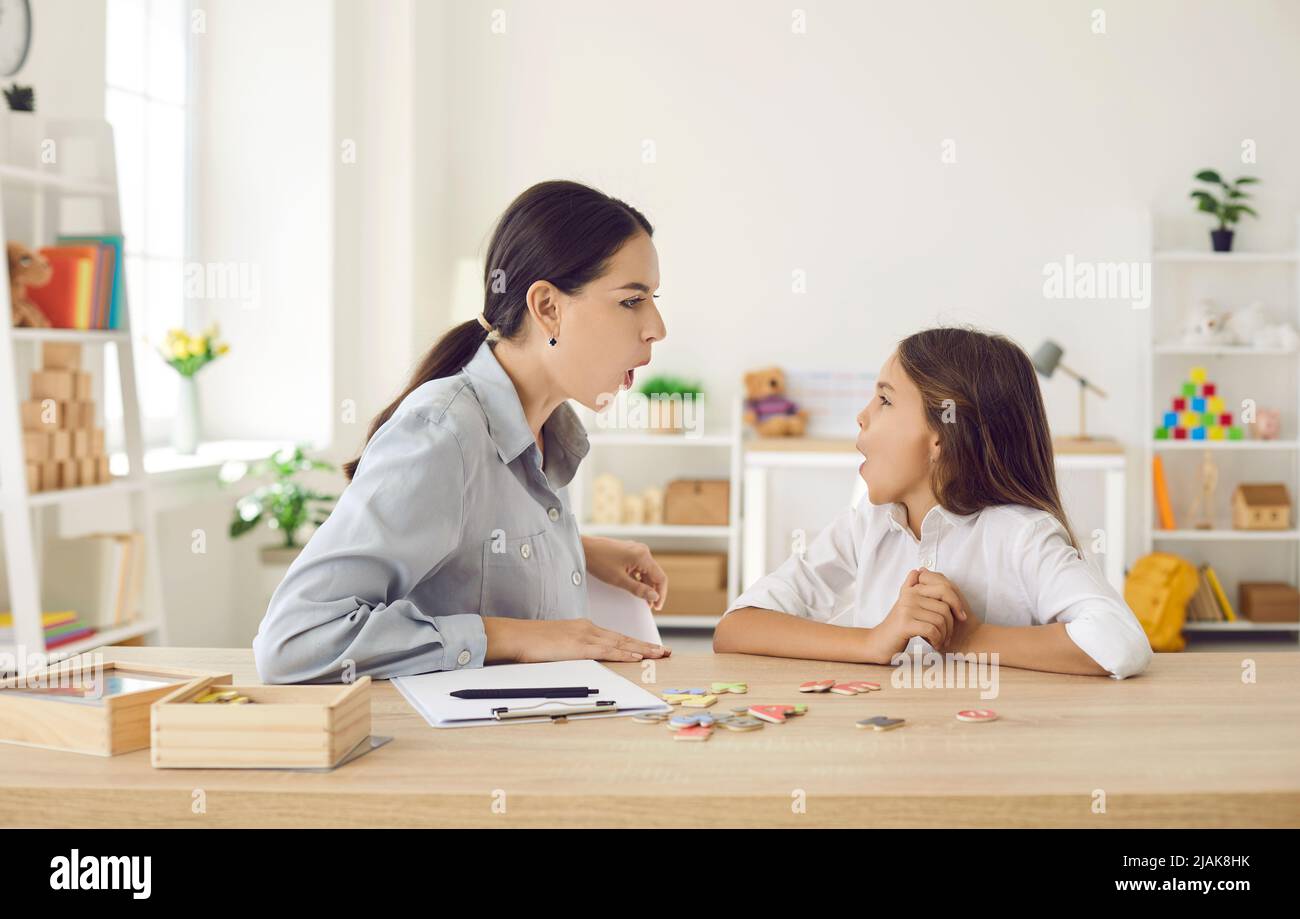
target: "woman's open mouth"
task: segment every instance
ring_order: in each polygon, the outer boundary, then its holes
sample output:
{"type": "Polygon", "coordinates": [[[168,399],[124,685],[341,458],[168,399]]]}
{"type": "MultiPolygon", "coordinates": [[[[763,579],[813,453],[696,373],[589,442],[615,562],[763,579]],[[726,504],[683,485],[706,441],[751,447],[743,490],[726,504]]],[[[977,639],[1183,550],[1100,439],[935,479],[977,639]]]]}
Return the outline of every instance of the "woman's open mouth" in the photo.
{"type": "Polygon", "coordinates": [[[627,390],[631,390],[634,380],[635,368],[632,368],[625,371],[623,383],[623,388],[627,390]]]}

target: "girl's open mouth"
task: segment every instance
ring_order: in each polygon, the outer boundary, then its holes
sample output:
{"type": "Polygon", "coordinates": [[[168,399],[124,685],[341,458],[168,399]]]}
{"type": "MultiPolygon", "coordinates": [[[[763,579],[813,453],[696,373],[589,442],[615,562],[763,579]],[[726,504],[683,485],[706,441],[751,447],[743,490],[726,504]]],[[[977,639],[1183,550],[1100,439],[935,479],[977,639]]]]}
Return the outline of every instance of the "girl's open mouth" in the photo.
{"type": "Polygon", "coordinates": [[[623,384],[623,388],[629,390],[631,389],[634,381],[635,368],[632,368],[625,371],[623,384]]]}

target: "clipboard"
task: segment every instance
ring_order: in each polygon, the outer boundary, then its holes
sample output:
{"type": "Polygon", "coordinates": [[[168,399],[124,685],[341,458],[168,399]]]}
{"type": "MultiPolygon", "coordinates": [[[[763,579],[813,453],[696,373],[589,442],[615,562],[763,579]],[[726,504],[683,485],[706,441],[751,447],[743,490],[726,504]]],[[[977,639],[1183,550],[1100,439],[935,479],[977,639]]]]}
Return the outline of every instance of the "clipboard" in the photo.
{"type": "Polygon", "coordinates": [[[617,674],[593,660],[497,665],[392,678],[391,683],[433,728],[535,723],[614,717],[649,711],[668,712],[672,708],[651,691],[617,674]],[[449,695],[453,691],[467,689],[554,686],[582,685],[600,690],[594,698],[572,700],[527,698],[459,699],[449,695]],[[503,708],[513,710],[499,719],[493,710],[503,708]],[[598,701],[606,703],[591,711],[576,711],[582,707],[595,707],[598,701]],[[528,706],[537,707],[530,714],[521,710],[528,706]]]}

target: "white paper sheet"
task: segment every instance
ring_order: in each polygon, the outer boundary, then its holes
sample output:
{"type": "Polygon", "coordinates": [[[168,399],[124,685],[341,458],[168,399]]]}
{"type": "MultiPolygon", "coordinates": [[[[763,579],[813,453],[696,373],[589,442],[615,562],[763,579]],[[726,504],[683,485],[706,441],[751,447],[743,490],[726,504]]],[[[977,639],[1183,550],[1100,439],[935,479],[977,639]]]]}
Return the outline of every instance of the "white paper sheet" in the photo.
{"type": "Polygon", "coordinates": [[[612,717],[650,710],[668,711],[672,708],[656,695],[592,660],[579,660],[545,663],[501,665],[392,678],[391,682],[432,727],[457,727],[496,724],[549,722],[549,717],[496,720],[491,713],[492,708],[530,706],[544,702],[558,713],[564,708],[559,702],[577,702],[583,700],[507,699],[466,700],[452,697],[451,692],[463,689],[568,686],[587,686],[601,691],[585,700],[588,705],[598,700],[614,700],[619,711],[609,714],[583,714],[568,716],[574,719],[612,717]]]}
{"type": "Polygon", "coordinates": [[[663,644],[649,605],[643,600],[624,590],[605,583],[593,577],[588,577],[587,584],[589,615],[591,621],[601,627],[651,644],[663,644]]]}

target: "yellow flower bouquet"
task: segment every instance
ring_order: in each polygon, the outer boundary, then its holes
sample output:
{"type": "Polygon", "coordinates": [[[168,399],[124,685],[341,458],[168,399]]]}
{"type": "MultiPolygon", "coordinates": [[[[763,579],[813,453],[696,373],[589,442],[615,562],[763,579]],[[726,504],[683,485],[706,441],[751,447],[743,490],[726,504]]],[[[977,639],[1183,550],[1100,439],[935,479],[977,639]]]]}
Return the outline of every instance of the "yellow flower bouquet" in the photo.
{"type": "Polygon", "coordinates": [[[183,329],[175,328],[168,331],[165,343],[156,347],[160,356],[183,376],[192,377],[203,367],[229,351],[229,345],[217,341],[218,325],[214,322],[198,336],[192,336],[183,329]]]}

